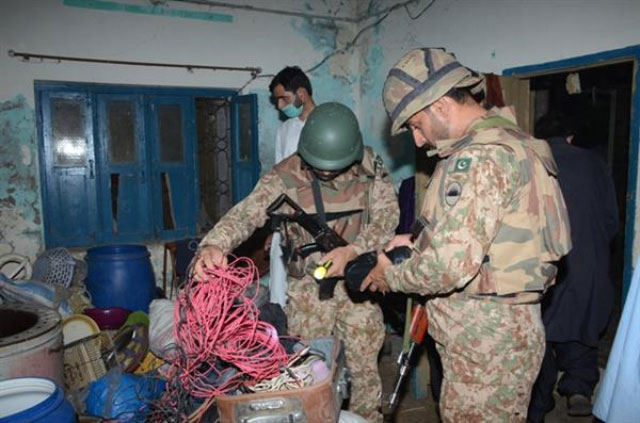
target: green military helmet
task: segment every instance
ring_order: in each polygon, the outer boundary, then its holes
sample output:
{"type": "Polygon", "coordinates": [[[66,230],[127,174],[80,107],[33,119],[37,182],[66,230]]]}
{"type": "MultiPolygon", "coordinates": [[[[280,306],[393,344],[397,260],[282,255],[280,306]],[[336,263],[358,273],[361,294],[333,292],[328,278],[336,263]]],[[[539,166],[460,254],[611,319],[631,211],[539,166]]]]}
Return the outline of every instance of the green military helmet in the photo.
{"type": "Polygon", "coordinates": [[[309,115],[301,133],[297,152],[306,163],[319,170],[332,171],[342,170],[354,163],[362,160],[364,148],[361,134],[356,116],[351,109],[341,103],[329,102],[317,106],[309,115]]]}

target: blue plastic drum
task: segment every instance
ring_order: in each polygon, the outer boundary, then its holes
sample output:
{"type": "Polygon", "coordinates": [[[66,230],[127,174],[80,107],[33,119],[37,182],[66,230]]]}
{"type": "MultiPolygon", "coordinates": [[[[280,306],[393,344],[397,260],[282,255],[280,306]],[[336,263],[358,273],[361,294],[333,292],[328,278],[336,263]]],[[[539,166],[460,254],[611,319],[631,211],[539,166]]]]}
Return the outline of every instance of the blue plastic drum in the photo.
{"type": "Polygon", "coordinates": [[[0,381],[0,423],[30,423],[34,422],[49,423],[74,423],[76,419],[75,411],[71,405],[65,398],[63,391],[52,380],[44,378],[14,378],[0,381]]]}
{"type": "Polygon", "coordinates": [[[111,246],[97,247],[88,250],[86,258],[88,265],[88,271],[85,283],[87,289],[91,294],[94,307],[106,308],[111,307],[121,307],[132,311],[142,310],[148,313],[150,303],[155,297],[155,278],[151,264],[149,252],[145,246],[137,245],[113,245],[111,246]]]}

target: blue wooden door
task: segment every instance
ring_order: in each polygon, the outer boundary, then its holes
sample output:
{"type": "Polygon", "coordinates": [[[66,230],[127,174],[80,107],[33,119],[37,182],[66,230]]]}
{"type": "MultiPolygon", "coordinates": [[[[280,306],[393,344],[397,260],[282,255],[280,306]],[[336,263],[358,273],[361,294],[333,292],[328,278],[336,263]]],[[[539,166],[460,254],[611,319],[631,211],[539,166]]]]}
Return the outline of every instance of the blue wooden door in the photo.
{"type": "Polygon", "coordinates": [[[92,107],[91,98],[87,92],[65,93],[53,93],[49,91],[43,91],[40,98],[43,142],[40,149],[40,156],[43,161],[42,190],[44,214],[51,222],[45,226],[45,240],[48,247],[62,246],[69,247],[95,244],[98,240],[99,228],[98,221],[96,179],[96,160],[94,151],[92,107]]]}
{"type": "Polygon", "coordinates": [[[233,159],[232,166],[233,196],[234,203],[237,203],[249,194],[255,186],[260,176],[260,166],[258,146],[258,135],[257,120],[258,116],[257,101],[257,97],[254,93],[249,95],[234,97],[231,103],[231,133],[232,155],[233,159]]]}
{"type": "Polygon", "coordinates": [[[153,234],[153,217],[150,213],[150,205],[148,175],[148,163],[145,145],[142,95],[98,94],[97,99],[99,150],[97,154],[98,158],[101,193],[101,216],[102,232],[108,242],[138,242],[144,239],[150,239],[153,234]]]}
{"type": "Polygon", "coordinates": [[[195,110],[193,98],[185,96],[148,96],[146,103],[148,144],[151,148],[150,163],[153,202],[156,206],[154,210],[156,233],[164,239],[175,239],[182,238],[195,234],[198,205],[197,181],[196,177],[197,173],[195,155],[195,110]]]}

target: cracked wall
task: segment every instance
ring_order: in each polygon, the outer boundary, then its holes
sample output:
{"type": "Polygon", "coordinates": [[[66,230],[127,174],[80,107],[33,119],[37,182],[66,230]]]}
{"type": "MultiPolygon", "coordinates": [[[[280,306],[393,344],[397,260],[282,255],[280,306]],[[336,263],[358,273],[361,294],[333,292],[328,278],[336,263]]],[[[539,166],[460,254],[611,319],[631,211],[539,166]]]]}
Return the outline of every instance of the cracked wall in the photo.
{"type": "MultiPolygon", "coordinates": [[[[501,74],[504,69],[541,63],[626,47],[638,43],[640,36],[637,18],[640,14],[640,2],[628,0],[616,0],[604,3],[586,0],[547,2],[478,0],[474,1],[444,0],[421,0],[395,10],[375,28],[363,35],[359,48],[361,59],[361,83],[358,101],[360,108],[359,115],[365,136],[371,145],[379,151],[392,169],[395,183],[413,174],[415,168],[410,136],[405,135],[392,139],[389,135],[389,122],[382,104],[381,93],[385,77],[393,65],[410,49],[422,47],[443,47],[455,53],[460,62],[478,71],[501,74]]],[[[399,2],[395,0],[372,0],[361,4],[363,11],[383,10],[399,2]]]]}
{"type": "MultiPolygon", "coordinates": [[[[260,66],[266,76],[250,83],[245,92],[258,94],[260,155],[263,173],[271,168],[276,129],[280,121],[278,112],[270,102],[269,77],[287,65],[298,65],[305,70],[315,66],[336,47],[342,48],[377,18],[363,21],[359,24],[226,9],[169,1],[167,7],[186,10],[196,16],[201,12],[219,12],[233,17],[225,21],[211,21],[170,16],[137,14],[64,6],[75,2],[28,0],[5,0],[0,18],[0,123],[2,130],[0,134],[0,253],[12,251],[32,257],[43,249],[38,161],[33,85],[35,80],[215,88],[240,88],[250,77],[241,73],[198,71],[150,67],[146,68],[46,61],[25,63],[5,54],[8,49],[31,52],[125,60],[240,66],[260,66]]],[[[353,49],[334,55],[310,74],[316,102],[339,101],[355,109],[360,121],[365,143],[374,147],[392,170],[395,183],[413,173],[413,152],[410,139],[389,139],[388,120],[381,101],[381,91],[388,69],[410,48],[426,46],[444,46],[456,53],[462,62],[481,71],[499,72],[508,67],[539,63],[635,44],[640,36],[636,18],[640,12],[640,3],[623,0],[607,3],[584,0],[558,3],[518,1],[509,2],[437,0],[427,12],[413,20],[431,1],[422,0],[394,10],[380,25],[364,32],[353,49]]],[[[397,3],[393,0],[352,1],[342,0],[246,0],[245,3],[297,12],[352,17],[385,9],[397,3]]],[[[153,244],[154,268],[161,269],[160,244],[153,244]]],[[[123,4],[148,6],[147,0],[117,0],[123,4]]]]}
{"type": "Polygon", "coordinates": [[[24,96],[20,95],[10,100],[0,102],[0,255],[17,252],[33,259],[42,245],[42,235],[41,212],[38,177],[37,145],[35,131],[35,115],[33,109],[28,105],[24,96]]]}
{"type": "MultiPolygon", "coordinates": [[[[0,49],[19,51],[121,60],[239,66],[260,66],[265,76],[250,83],[243,93],[257,93],[259,104],[259,149],[263,173],[273,165],[275,132],[280,121],[278,112],[271,103],[268,85],[272,75],[287,65],[297,64],[304,69],[314,66],[336,46],[351,38],[356,25],[342,22],[334,24],[324,20],[225,9],[219,11],[233,18],[223,20],[185,19],[217,10],[200,5],[169,2],[172,13],[157,14],[128,13],[126,6],[107,11],[91,8],[92,2],[80,1],[41,2],[37,0],[7,0],[0,15],[0,49]],[[188,10],[189,14],[173,13],[178,9],[188,10]]],[[[27,63],[2,53],[0,57],[0,129],[0,255],[11,252],[25,255],[33,260],[44,248],[38,167],[38,147],[34,99],[34,81],[50,81],[238,89],[250,80],[250,75],[237,72],[187,70],[156,67],[140,67],[32,60],[27,63]]],[[[317,102],[340,101],[352,107],[357,105],[358,60],[352,53],[335,55],[311,74],[317,102]]],[[[311,1],[305,4],[296,0],[259,0],[260,6],[332,16],[350,16],[353,12],[353,2],[341,0],[311,1]]],[[[161,278],[163,243],[148,243],[157,279],[161,278]]],[[[147,7],[147,0],[119,0],[119,4],[128,4],[147,7]]],[[[81,258],[83,250],[75,250],[72,254],[81,258]]]]}
{"type": "MultiPolygon", "coordinates": [[[[303,50],[306,55],[289,55],[281,64],[274,73],[287,66],[299,66],[305,71],[316,66],[335,49],[343,45],[353,38],[356,28],[355,24],[330,22],[318,19],[298,18],[290,18],[289,24],[299,38],[306,44],[303,50]]],[[[333,101],[338,101],[350,107],[356,112],[358,104],[359,62],[357,55],[348,52],[334,55],[312,71],[307,73],[312,85],[314,101],[318,104],[333,101]]],[[[271,102],[271,94],[268,89],[252,89],[251,92],[258,95],[260,112],[259,127],[261,140],[260,147],[260,155],[263,173],[267,171],[274,165],[274,147],[276,130],[284,118],[276,109],[271,102]]],[[[270,81],[271,77],[265,80],[267,86],[270,81]]]]}

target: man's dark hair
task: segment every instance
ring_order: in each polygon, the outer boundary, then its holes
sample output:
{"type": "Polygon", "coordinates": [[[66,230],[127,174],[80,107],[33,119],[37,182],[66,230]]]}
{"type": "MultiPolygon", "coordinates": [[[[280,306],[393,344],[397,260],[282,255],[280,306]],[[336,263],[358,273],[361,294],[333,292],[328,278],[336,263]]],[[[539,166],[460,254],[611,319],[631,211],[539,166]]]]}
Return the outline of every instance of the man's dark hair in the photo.
{"type": "Polygon", "coordinates": [[[453,86],[444,96],[449,97],[459,104],[465,103],[469,98],[479,103],[481,103],[484,98],[484,94],[482,92],[475,95],[471,92],[471,87],[457,88],[453,86]]]}
{"type": "Polygon", "coordinates": [[[269,85],[269,90],[272,92],[277,85],[281,84],[284,88],[287,91],[295,93],[298,88],[304,88],[311,97],[313,95],[310,81],[303,71],[297,66],[288,66],[283,69],[274,77],[269,85]]]}
{"type": "Polygon", "coordinates": [[[534,137],[542,139],[547,139],[553,137],[565,137],[572,136],[579,137],[578,130],[578,126],[575,118],[559,111],[551,111],[538,119],[535,124],[534,129],[534,137]]]}

